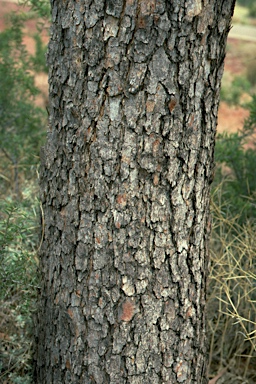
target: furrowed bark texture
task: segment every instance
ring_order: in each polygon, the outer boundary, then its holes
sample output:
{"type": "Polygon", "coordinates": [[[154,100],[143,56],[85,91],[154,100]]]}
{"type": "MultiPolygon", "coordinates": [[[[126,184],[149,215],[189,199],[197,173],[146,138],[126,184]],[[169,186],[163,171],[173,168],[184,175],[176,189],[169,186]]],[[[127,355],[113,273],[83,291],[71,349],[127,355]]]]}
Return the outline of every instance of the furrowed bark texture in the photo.
{"type": "Polygon", "coordinates": [[[213,175],[213,157],[219,95],[226,41],[234,5],[234,0],[128,0],[52,1],[53,26],[48,55],[50,94],[50,124],[47,142],[42,155],[41,188],[44,217],[44,237],[41,251],[42,290],[38,316],[35,382],[40,384],[79,383],[114,384],[206,383],[205,298],[208,257],[207,242],[209,231],[209,188],[213,175]]]}

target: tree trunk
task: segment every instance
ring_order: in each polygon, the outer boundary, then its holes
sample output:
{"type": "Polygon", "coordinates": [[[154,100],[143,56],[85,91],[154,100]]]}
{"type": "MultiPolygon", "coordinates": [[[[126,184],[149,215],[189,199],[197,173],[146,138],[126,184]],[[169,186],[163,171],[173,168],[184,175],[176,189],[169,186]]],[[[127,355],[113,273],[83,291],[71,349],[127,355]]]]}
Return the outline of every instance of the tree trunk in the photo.
{"type": "Polygon", "coordinates": [[[44,216],[44,235],[41,251],[42,288],[38,313],[35,382],[39,384],[79,383],[114,384],[207,383],[207,371],[205,324],[205,301],[208,258],[207,245],[210,227],[209,208],[209,192],[213,174],[213,159],[220,86],[223,69],[226,41],[235,0],[70,0],[52,1],[53,26],[48,55],[50,94],[50,118],[48,139],[42,155],[41,180],[41,191],[44,216]]]}

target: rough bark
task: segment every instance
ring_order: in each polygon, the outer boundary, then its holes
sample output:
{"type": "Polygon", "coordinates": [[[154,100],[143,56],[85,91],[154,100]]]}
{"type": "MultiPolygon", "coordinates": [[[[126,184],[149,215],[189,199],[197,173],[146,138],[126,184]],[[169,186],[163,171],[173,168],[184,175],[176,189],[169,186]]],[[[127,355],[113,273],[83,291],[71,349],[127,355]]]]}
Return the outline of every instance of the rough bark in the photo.
{"type": "Polygon", "coordinates": [[[219,96],[227,36],[235,0],[79,0],[52,1],[52,32],[48,55],[50,95],[50,118],[48,138],[42,156],[41,179],[41,191],[44,216],[44,236],[41,252],[42,288],[38,315],[35,383],[78,383],[117,384],[206,383],[205,297],[208,259],[207,244],[210,226],[209,209],[209,192],[213,174],[213,158],[219,96]]]}

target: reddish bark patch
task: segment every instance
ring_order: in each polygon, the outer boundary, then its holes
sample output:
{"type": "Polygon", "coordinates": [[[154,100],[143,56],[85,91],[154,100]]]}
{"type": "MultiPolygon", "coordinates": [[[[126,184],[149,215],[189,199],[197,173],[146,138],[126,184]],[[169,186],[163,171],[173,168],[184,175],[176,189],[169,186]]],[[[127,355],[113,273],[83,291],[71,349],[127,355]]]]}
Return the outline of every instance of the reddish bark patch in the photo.
{"type": "Polygon", "coordinates": [[[121,310],[120,320],[127,322],[129,322],[133,317],[135,313],[135,307],[134,303],[130,300],[128,300],[124,302],[122,306],[122,312],[121,310]]]}
{"type": "Polygon", "coordinates": [[[174,109],[177,103],[176,97],[175,99],[174,97],[172,98],[171,99],[168,106],[169,107],[169,111],[172,112],[174,109]]]}
{"type": "Polygon", "coordinates": [[[125,207],[127,202],[127,198],[126,194],[121,194],[117,196],[117,203],[123,207],[125,207]]]}

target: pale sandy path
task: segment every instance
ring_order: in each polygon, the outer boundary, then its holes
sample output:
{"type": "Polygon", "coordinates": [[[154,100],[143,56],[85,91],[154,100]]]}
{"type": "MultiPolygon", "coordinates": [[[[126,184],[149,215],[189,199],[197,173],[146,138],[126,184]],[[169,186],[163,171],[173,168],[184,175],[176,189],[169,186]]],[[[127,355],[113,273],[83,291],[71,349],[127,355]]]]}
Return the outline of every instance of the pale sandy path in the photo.
{"type": "Polygon", "coordinates": [[[256,42],[256,27],[247,25],[235,24],[234,24],[231,29],[229,33],[229,37],[232,38],[254,42],[256,42]]]}

